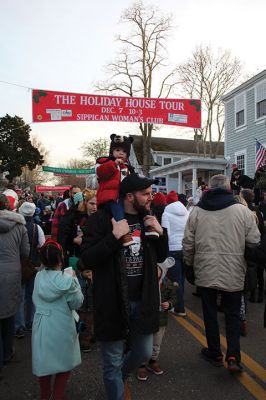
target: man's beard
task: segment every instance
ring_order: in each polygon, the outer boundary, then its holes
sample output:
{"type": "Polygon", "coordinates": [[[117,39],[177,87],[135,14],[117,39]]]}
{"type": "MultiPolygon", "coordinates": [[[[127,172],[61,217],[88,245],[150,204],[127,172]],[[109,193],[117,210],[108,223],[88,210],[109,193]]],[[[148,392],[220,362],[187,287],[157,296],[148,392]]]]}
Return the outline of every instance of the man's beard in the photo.
{"type": "Polygon", "coordinates": [[[140,205],[135,195],[133,195],[134,199],[133,202],[133,206],[136,211],[138,211],[138,213],[142,215],[146,215],[150,213],[150,209],[148,206],[148,208],[144,205],[140,205]]]}

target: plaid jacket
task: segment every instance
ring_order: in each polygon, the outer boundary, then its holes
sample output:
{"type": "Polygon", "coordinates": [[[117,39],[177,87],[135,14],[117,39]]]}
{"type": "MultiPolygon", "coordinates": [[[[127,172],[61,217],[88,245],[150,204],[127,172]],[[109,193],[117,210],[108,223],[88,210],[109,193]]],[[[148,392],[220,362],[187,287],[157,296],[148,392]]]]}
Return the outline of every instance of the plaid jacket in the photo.
{"type": "Polygon", "coordinates": [[[66,213],[68,209],[68,207],[65,201],[64,201],[60,203],[59,204],[54,214],[52,223],[51,234],[51,238],[56,241],[58,241],[58,228],[60,221],[61,218],[66,215],[66,213]]]}

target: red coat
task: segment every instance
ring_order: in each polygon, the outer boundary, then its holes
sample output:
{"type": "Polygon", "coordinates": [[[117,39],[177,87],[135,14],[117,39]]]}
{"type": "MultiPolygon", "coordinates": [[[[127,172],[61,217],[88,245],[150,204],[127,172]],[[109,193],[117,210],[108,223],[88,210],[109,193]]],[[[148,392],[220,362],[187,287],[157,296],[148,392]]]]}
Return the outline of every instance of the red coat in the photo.
{"type": "Polygon", "coordinates": [[[128,165],[122,164],[116,165],[115,161],[111,160],[106,157],[103,157],[99,159],[98,158],[97,163],[100,164],[96,169],[99,184],[99,188],[97,190],[97,206],[99,206],[110,201],[117,201],[119,197],[119,191],[121,179],[121,170],[126,169],[128,174],[128,165]]]}

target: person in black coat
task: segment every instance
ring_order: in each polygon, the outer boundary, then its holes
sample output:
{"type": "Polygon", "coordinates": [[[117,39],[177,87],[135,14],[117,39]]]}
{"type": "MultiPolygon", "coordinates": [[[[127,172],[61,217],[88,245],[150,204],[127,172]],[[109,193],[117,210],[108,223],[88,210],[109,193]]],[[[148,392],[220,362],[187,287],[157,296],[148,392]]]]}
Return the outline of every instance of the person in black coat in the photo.
{"type": "Polygon", "coordinates": [[[81,259],[84,265],[93,270],[95,317],[95,334],[101,344],[103,360],[103,375],[106,392],[108,400],[116,400],[121,399],[128,389],[126,382],[127,377],[142,363],[150,359],[152,352],[153,334],[159,330],[159,292],[157,272],[157,263],[166,260],[168,249],[167,234],[154,216],[148,215],[152,198],[152,185],[155,181],[132,173],[121,182],[120,193],[123,199],[125,212],[125,219],[118,221],[114,220],[107,206],[102,207],[88,218],[86,234],[84,233],[81,250],[81,259]],[[135,243],[124,248],[119,239],[130,231],[135,243]],[[153,228],[160,236],[156,239],[145,235],[145,230],[148,226],[153,228]],[[127,342],[128,353],[124,355],[125,343],[127,342]]]}
{"type": "MultiPolygon", "coordinates": [[[[257,219],[257,224],[261,235],[261,239],[263,237],[265,228],[264,227],[264,223],[262,215],[258,208],[253,205],[254,198],[255,196],[253,190],[249,189],[242,189],[241,191],[241,195],[244,199],[246,202],[248,207],[255,215],[257,219]]],[[[264,272],[260,265],[256,263],[255,270],[255,275],[253,280],[255,287],[251,288],[250,293],[250,299],[248,299],[252,302],[255,302],[256,286],[258,286],[258,295],[257,300],[259,303],[263,302],[264,282],[264,272]]],[[[253,275],[251,269],[250,272],[250,276],[252,276],[253,275]]]]}
{"type": "MultiPolygon", "coordinates": [[[[247,261],[250,261],[257,262],[263,272],[263,265],[265,270],[266,268],[266,234],[264,233],[262,237],[260,245],[257,247],[247,247],[245,251],[245,257],[247,261]]],[[[265,301],[264,318],[264,328],[266,328],[266,303],[265,301]]]]}
{"type": "MultiPolygon", "coordinates": [[[[239,190],[244,189],[253,189],[255,183],[253,179],[246,175],[242,175],[239,170],[235,170],[232,174],[234,179],[235,179],[235,186],[238,187],[239,190]]],[[[238,193],[235,194],[239,194],[239,191],[238,193]]]]}

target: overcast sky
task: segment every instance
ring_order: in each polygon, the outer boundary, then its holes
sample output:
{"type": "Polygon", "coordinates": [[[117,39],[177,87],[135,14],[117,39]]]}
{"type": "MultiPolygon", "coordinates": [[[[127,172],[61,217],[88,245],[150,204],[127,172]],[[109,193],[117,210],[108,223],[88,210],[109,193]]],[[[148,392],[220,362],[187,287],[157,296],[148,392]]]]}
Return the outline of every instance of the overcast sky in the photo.
{"type": "MultiPolygon", "coordinates": [[[[93,82],[104,79],[104,65],[113,59],[118,48],[114,36],[125,28],[118,24],[122,11],[134,2],[127,0],[97,0],[44,0],[10,0],[1,2],[0,42],[1,46],[0,67],[0,80],[25,86],[25,88],[0,83],[0,116],[7,114],[22,116],[27,123],[32,121],[31,108],[31,93],[27,88],[31,88],[86,93],[94,93],[93,82]]],[[[164,14],[173,14],[175,27],[168,46],[169,61],[172,65],[186,61],[198,45],[210,45],[214,48],[222,48],[231,50],[232,54],[241,60],[247,73],[255,75],[266,68],[265,31],[266,0],[154,0],[143,3],[158,6],[164,14]]],[[[53,166],[61,165],[70,158],[81,158],[81,153],[79,149],[82,143],[97,137],[108,136],[112,133],[137,133],[138,129],[134,124],[94,122],[66,122],[31,124],[33,134],[37,135],[50,152],[49,164],[53,166]]],[[[177,128],[164,126],[160,131],[160,135],[182,137],[189,137],[187,132],[177,128]]]]}

